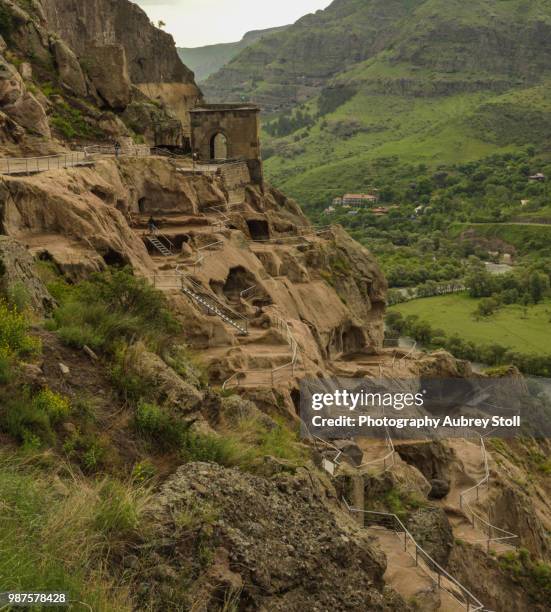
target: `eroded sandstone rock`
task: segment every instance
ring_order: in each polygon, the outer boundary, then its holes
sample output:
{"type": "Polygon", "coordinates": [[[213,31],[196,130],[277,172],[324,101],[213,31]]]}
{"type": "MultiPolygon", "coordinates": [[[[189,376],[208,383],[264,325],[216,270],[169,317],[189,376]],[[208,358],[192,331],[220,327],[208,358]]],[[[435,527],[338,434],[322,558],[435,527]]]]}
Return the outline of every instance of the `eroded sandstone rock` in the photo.
{"type": "Polygon", "coordinates": [[[2,57],[0,57],[0,106],[5,114],[18,124],[30,132],[49,139],[51,135],[45,110],[32,93],[28,91],[20,74],[15,68],[2,57]]]}
{"type": "Polygon", "coordinates": [[[52,48],[54,55],[61,82],[73,93],[79,96],[85,97],[88,94],[85,77],[77,57],[64,41],[58,39],[52,40],[52,48]]]}

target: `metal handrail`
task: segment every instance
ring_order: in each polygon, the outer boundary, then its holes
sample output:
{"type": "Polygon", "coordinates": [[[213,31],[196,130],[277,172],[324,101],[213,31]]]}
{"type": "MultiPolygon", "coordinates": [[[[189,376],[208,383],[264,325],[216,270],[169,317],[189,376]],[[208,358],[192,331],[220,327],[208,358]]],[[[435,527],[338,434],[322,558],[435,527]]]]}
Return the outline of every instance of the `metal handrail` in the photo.
{"type": "Polygon", "coordinates": [[[445,591],[461,605],[466,607],[468,612],[476,612],[484,609],[484,605],[465,587],[455,578],[452,576],[439,564],[420,546],[401,520],[396,514],[391,513],[370,511],[354,508],[350,506],[344,496],[342,500],[345,505],[347,510],[351,513],[361,513],[374,516],[379,516],[389,518],[398,526],[398,529],[394,529],[395,533],[404,532],[404,551],[414,559],[418,567],[420,558],[426,567],[422,568],[429,577],[437,584],[439,589],[445,591]],[[442,577],[449,581],[459,589],[465,601],[458,598],[454,592],[442,584],[442,577]],[[415,555],[411,554],[407,547],[408,540],[415,546],[415,555]],[[437,573],[437,578],[433,578],[433,573],[437,573]]]}
{"type": "Polygon", "coordinates": [[[205,260],[208,255],[205,251],[211,249],[216,246],[224,244],[222,243],[224,242],[220,240],[204,246],[197,249],[197,252],[201,254],[199,257],[193,264],[195,271],[199,267],[201,267],[205,260]]]}
{"type": "Polygon", "coordinates": [[[0,169],[0,173],[6,174],[33,173],[43,172],[55,169],[73,167],[81,163],[87,163],[87,156],[81,152],[70,152],[45,156],[17,158],[0,158],[0,164],[4,162],[5,168],[0,169]]]}
{"type": "Polygon", "coordinates": [[[385,436],[387,447],[390,449],[388,453],[382,457],[376,459],[371,461],[360,464],[356,469],[359,469],[383,462],[384,471],[387,467],[387,462],[390,458],[390,465],[395,465],[395,447],[387,427],[385,428],[386,432],[386,436],[385,436]]]}
{"type": "Polygon", "coordinates": [[[174,245],[170,239],[163,233],[161,232],[157,226],[153,225],[152,227],[152,231],[150,235],[162,237],[170,246],[170,250],[174,249],[174,245]]]}
{"type": "Polygon", "coordinates": [[[231,375],[222,385],[223,390],[227,389],[232,381],[237,380],[241,377],[244,377],[248,374],[256,374],[265,373],[268,380],[273,388],[277,374],[287,369],[292,368],[292,373],[293,377],[299,357],[299,352],[300,348],[287,322],[275,315],[274,319],[277,327],[284,332],[286,340],[292,351],[292,356],[289,362],[275,368],[263,370],[242,370],[231,375]]]}
{"type": "Polygon", "coordinates": [[[245,296],[249,297],[249,294],[254,295],[257,288],[257,285],[252,285],[252,287],[247,288],[249,289],[244,289],[238,296],[242,299],[246,299],[245,296]]]}
{"type": "Polygon", "coordinates": [[[257,240],[251,240],[247,242],[259,244],[266,244],[277,243],[281,241],[292,240],[300,240],[300,239],[323,234],[331,232],[334,226],[329,226],[325,229],[321,229],[309,228],[311,230],[309,232],[290,235],[286,235],[274,238],[261,239],[257,240]]]}
{"type": "MultiPolygon", "coordinates": [[[[215,305],[223,311],[229,312],[232,318],[245,322],[247,326],[249,321],[247,317],[241,314],[236,312],[221,302],[213,296],[207,294],[206,298],[215,304],[215,305]]],[[[198,283],[189,277],[185,276],[181,274],[182,283],[188,283],[191,287],[194,292],[198,294],[204,294],[205,292],[204,288],[198,283]]]]}
{"type": "Polygon", "coordinates": [[[116,147],[115,145],[92,145],[90,146],[84,147],[83,151],[87,157],[91,157],[95,155],[106,155],[118,157],[118,156],[123,157],[146,157],[151,156],[152,148],[148,145],[136,145],[116,147]]]}
{"type": "Polygon", "coordinates": [[[483,436],[480,436],[481,448],[483,458],[485,475],[480,481],[460,494],[460,507],[463,511],[464,507],[470,512],[472,525],[475,529],[477,520],[483,529],[487,529],[488,535],[486,542],[487,549],[489,553],[491,542],[500,542],[518,539],[519,536],[492,524],[480,516],[471,506],[467,497],[476,490],[477,501],[479,498],[481,487],[485,485],[489,487],[490,474],[488,456],[483,436]],[[497,532],[503,534],[497,537],[492,537],[492,532],[497,532]]]}

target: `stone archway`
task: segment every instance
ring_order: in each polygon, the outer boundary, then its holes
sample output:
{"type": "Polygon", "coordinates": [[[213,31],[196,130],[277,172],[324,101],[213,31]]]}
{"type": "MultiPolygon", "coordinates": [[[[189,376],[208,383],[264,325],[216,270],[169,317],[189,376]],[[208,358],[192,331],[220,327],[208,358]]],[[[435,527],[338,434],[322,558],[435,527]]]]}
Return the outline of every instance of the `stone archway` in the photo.
{"type": "Polygon", "coordinates": [[[210,159],[217,160],[223,160],[228,159],[228,155],[229,145],[227,137],[224,133],[219,131],[212,136],[210,140],[210,159]]]}

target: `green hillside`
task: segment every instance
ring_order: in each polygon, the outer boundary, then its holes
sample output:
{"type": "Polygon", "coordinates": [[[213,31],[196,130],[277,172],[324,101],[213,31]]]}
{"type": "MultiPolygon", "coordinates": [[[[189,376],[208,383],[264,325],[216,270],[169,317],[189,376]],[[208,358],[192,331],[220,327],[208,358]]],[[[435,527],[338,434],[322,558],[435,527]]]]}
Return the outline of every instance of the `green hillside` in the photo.
{"type": "Polygon", "coordinates": [[[177,48],[181,61],[188,66],[195,74],[196,80],[200,82],[219,70],[243,50],[256,42],[266,35],[284,30],[289,26],[282,26],[261,30],[257,30],[246,33],[240,41],[229,43],[224,43],[192,48],[177,48]]]}
{"type": "Polygon", "coordinates": [[[332,195],[368,188],[377,174],[375,167],[381,159],[395,158],[395,163],[424,163],[432,167],[470,161],[533,144],[539,151],[545,148],[551,137],[551,0],[473,0],[467,3],[456,0],[337,0],[325,10],[305,17],[282,33],[274,34],[247,48],[204,84],[208,97],[228,101],[244,94],[264,107],[264,153],[268,178],[306,206],[327,206],[332,195]]]}

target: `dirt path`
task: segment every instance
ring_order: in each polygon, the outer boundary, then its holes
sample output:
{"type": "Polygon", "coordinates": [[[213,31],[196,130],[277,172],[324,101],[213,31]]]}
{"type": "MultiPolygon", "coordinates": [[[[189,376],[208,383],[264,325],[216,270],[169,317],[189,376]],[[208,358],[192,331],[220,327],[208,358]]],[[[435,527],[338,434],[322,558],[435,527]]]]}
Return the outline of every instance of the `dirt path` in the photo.
{"type": "MultiPolygon", "coordinates": [[[[423,611],[464,612],[465,608],[445,590],[439,590],[436,581],[438,577],[434,573],[434,579],[430,577],[423,564],[416,565],[415,560],[410,553],[414,554],[413,544],[408,545],[408,553],[404,549],[404,538],[395,533],[381,527],[373,527],[368,530],[387,557],[387,569],[384,576],[385,582],[394,588],[406,601],[418,603],[423,611]]],[[[453,591],[457,590],[449,581],[442,579],[446,587],[453,591]]]]}

